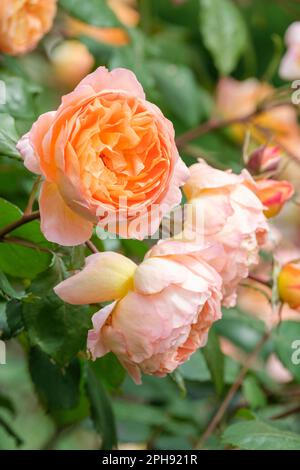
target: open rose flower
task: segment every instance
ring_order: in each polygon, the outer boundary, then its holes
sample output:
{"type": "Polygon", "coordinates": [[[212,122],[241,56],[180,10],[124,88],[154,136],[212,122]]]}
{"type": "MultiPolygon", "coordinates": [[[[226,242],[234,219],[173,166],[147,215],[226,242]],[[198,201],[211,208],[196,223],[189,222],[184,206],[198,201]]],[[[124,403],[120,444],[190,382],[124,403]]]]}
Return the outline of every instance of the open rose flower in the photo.
{"type": "Polygon", "coordinates": [[[10,55],[17,55],[25,53],[35,48],[40,39],[49,31],[52,26],[57,7],[57,0],[1,0],[0,5],[0,51],[10,55]]]}
{"type": "Polygon", "coordinates": [[[157,251],[150,252],[144,261],[138,266],[120,254],[110,252],[95,254],[87,258],[86,265],[82,271],[62,282],[55,288],[55,292],[66,302],[74,304],[91,303],[116,300],[93,315],[93,327],[88,336],[88,347],[94,359],[112,351],[137,383],[141,383],[141,372],[162,377],[171,372],[187,360],[196,349],[205,345],[209,329],[214,321],[220,318],[221,279],[217,272],[204,261],[190,256],[191,244],[168,242],[166,248],[160,245],[157,251]]]}
{"type": "Polygon", "coordinates": [[[81,81],[74,91],[62,98],[62,102],[57,111],[47,113],[41,116],[33,126],[30,132],[21,139],[17,146],[28,169],[44,177],[40,195],[41,228],[47,239],[62,245],[75,245],[83,243],[91,236],[94,224],[128,238],[142,238],[155,232],[164,214],[181,201],[181,192],[179,188],[188,178],[189,172],[179,156],[175,144],[173,127],[157,107],[146,100],[141,86],[132,72],[125,69],[116,69],[111,72],[102,66],[81,81]]]}
{"type": "Polygon", "coordinates": [[[217,268],[223,278],[223,290],[224,298],[222,303],[226,306],[233,306],[236,301],[236,290],[240,281],[248,276],[250,268],[258,262],[258,254],[260,246],[265,243],[268,228],[263,211],[263,204],[249,187],[250,183],[255,188],[255,183],[246,170],[239,175],[214,169],[201,160],[200,162],[190,167],[191,177],[183,188],[189,204],[183,236],[187,236],[191,240],[202,242],[214,242],[222,245],[225,251],[224,262],[217,268]]]}

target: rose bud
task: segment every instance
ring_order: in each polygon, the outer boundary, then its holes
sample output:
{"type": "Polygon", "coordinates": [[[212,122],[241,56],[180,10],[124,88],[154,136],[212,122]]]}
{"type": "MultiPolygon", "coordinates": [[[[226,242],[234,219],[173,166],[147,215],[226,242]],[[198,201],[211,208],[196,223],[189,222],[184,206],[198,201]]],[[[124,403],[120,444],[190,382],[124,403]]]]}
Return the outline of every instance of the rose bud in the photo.
{"type": "Polygon", "coordinates": [[[247,168],[252,172],[256,174],[275,171],[278,169],[281,158],[280,146],[260,146],[249,155],[247,163],[247,168]]]}
{"type": "Polygon", "coordinates": [[[278,181],[270,179],[264,179],[256,181],[256,193],[261,201],[265,208],[264,213],[267,218],[275,217],[281,210],[287,201],[290,200],[294,193],[294,189],[292,184],[287,181],[278,181]]]}
{"type": "Polygon", "coordinates": [[[300,261],[296,261],[287,264],[283,267],[279,275],[278,280],[278,284],[279,296],[282,301],[287,303],[290,307],[296,309],[300,307],[300,261]]]}
{"type": "Polygon", "coordinates": [[[94,59],[85,45],[76,40],[65,40],[53,49],[51,56],[51,60],[56,80],[61,84],[71,88],[76,85],[90,72],[94,65],[94,59]]]}

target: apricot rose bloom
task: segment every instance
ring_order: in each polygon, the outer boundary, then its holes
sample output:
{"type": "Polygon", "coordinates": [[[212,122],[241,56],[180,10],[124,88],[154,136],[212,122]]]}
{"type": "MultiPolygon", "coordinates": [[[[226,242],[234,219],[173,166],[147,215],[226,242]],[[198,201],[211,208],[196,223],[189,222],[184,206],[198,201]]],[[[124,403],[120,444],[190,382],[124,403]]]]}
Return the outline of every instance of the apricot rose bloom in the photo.
{"type": "Polygon", "coordinates": [[[188,169],[180,158],[175,144],[173,126],[155,105],[146,100],[142,87],[131,71],[119,68],[109,72],[105,67],[101,67],[81,81],[75,90],[62,98],[62,102],[57,111],[41,115],[30,131],[19,142],[17,147],[24,159],[25,166],[31,171],[42,175],[44,179],[40,195],[41,229],[48,240],[67,246],[81,244],[91,237],[94,224],[127,238],[142,238],[156,231],[164,214],[181,202],[181,192],[179,188],[189,177],[188,169]]]}
{"type": "Polygon", "coordinates": [[[189,239],[204,243],[216,243],[222,245],[225,253],[222,257],[224,262],[217,269],[223,280],[223,304],[228,307],[236,304],[236,289],[241,280],[248,276],[250,268],[259,262],[258,254],[260,247],[266,242],[268,226],[263,212],[264,208],[261,202],[250,187],[255,187],[255,182],[245,169],[239,176],[228,171],[220,171],[209,166],[203,160],[190,167],[190,178],[184,187],[184,191],[191,208],[187,213],[184,232],[189,239]]]}
{"type": "Polygon", "coordinates": [[[157,249],[150,251],[143,262],[138,266],[122,255],[111,252],[98,253],[87,257],[85,269],[57,285],[54,292],[67,303],[76,304],[92,303],[115,300],[93,315],[93,329],[88,332],[88,347],[94,359],[101,357],[112,350],[137,384],[141,382],[141,372],[162,377],[171,372],[187,360],[196,349],[205,345],[209,329],[213,323],[221,317],[220,301],[221,297],[221,279],[217,272],[203,260],[194,258],[190,252],[194,249],[191,243],[169,242],[159,243],[157,249]]]}
{"type": "Polygon", "coordinates": [[[1,0],[0,5],[0,51],[10,55],[16,55],[23,54],[35,48],[40,39],[49,31],[53,23],[57,8],[57,0],[1,0]]]}

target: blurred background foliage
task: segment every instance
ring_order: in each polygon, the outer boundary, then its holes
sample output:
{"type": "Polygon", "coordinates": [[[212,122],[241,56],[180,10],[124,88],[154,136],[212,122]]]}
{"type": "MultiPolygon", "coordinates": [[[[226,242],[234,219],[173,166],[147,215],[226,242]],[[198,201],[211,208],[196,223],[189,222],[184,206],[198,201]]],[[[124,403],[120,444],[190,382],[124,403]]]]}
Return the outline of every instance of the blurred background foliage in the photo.
{"type": "MultiPolygon", "coordinates": [[[[145,376],[142,386],[136,386],[111,354],[93,363],[86,360],[85,347],[86,336],[95,307],[76,307],[64,304],[52,293],[52,287],[70,271],[80,268],[88,249],[81,247],[68,249],[56,246],[44,239],[36,220],[12,232],[13,236],[27,242],[27,246],[0,242],[0,337],[7,344],[7,365],[0,365],[0,449],[73,449],[110,448],[118,443],[121,448],[190,449],[196,446],[229,388],[236,380],[247,353],[252,351],[266,330],[266,321],[240,308],[224,311],[224,318],[212,329],[207,347],[197,353],[172,376],[162,379],[145,376]],[[224,354],[224,344],[233,348],[236,354],[224,354]],[[39,250],[33,248],[30,243],[38,244],[39,250]]],[[[284,85],[276,71],[284,49],[283,37],[288,25],[300,18],[300,3],[288,0],[145,0],[124,2],[128,9],[122,14],[113,6],[115,2],[102,0],[59,0],[60,9],[54,27],[33,52],[18,58],[1,55],[0,79],[7,85],[7,102],[0,105],[0,228],[18,219],[25,208],[35,179],[24,167],[15,148],[16,140],[27,130],[41,113],[56,108],[62,95],[70,90],[70,84],[56,81],[51,60],[52,48],[66,37],[75,37],[88,47],[95,60],[95,66],[126,67],[134,71],[144,87],[148,100],[157,104],[174,124],[177,136],[207,120],[213,113],[215,88],[220,77],[230,75],[241,81],[252,76],[268,81],[278,88],[284,85]],[[96,34],[94,29],[70,22],[70,18],[86,22],[103,32],[96,34]]],[[[300,321],[289,319],[276,328],[260,353],[259,360],[249,371],[240,389],[236,394],[218,431],[211,436],[205,447],[216,449],[236,447],[243,449],[283,448],[300,449],[300,414],[287,412],[300,404],[300,366],[291,365],[289,348],[292,339],[300,334],[300,321]],[[287,380],[278,380],[266,365],[274,355],[286,368],[287,380]]],[[[193,163],[197,155],[204,155],[210,163],[238,170],[242,167],[241,149],[224,130],[205,135],[193,142],[192,149],[182,153],[187,164],[193,163]]],[[[148,248],[148,241],[116,240],[101,241],[94,237],[93,241],[100,250],[108,249],[119,251],[140,261],[148,248]]]]}

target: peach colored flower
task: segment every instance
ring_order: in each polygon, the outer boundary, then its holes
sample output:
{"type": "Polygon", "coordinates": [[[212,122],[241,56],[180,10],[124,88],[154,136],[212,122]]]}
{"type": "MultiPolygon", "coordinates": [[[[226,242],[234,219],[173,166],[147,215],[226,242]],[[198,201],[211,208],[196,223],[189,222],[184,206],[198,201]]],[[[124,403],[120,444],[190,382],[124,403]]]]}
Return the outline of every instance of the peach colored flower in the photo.
{"type": "Polygon", "coordinates": [[[262,203],[265,209],[264,213],[267,218],[271,218],[277,215],[281,210],[286,203],[288,201],[293,197],[294,191],[293,185],[287,181],[278,181],[270,179],[262,179],[256,181],[256,187],[254,190],[256,194],[262,203]]]}
{"type": "Polygon", "coordinates": [[[23,54],[33,49],[44,35],[49,31],[52,26],[57,7],[57,0],[1,0],[0,5],[0,51],[10,55],[16,55],[23,54]]]}
{"type": "Polygon", "coordinates": [[[292,23],[286,31],[285,40],[287,47],[287,51],[283,57],[279,69],[279,75],[282,79],[287,80],[292,80],[300,78],[300,22],[299,21],[292,23]]]}
{"type": "Polygon", "coordinates": [[[76,304],[107,301],[115,298],[114,302],[104,307],[92,317],[93,327],[88,336],[88,347],[94,359],[101,357],[110,351],[114,353],[136,382],[141,384],[141,372],[162,377],[171,372],[187,360],[196,349],[205,345],[209,329],[213,323],[221,317],[220,303],[221,293],[221,279],[217,272],[198,256],[198,260],[189,254],[191,244],[177,243],[168,241],[165,255],[162,242],[157,251],[153,250],[140,265],[134,267],[132,262],[121,255],[109,252],[91,255],[86,261],[86,266],[82,271],[59,284],[54,291],[66,302],[76,304]]]}
{"type": "Polygon", "coordinates": [[[91,70],[94,65],[94,58],[85,45],[79,41],[75,40],[65,40],[56,46],[51,53],[51,62],[56,81],[61,84],[71,88],[78,84],[91,70]]]}
{"type": "Polygon", "coordinates": [[[265,243],[268,229],[261,202],[248,186],[251,182],[254,187],[255,183],[245,169],[239,176],[229,171],[225,172],[213,168],[202,161],[190,167],[190,178],[184,187],[184,192],[192,209],[187,214],[184,231],[190,239],[194,238],[203,242],[217,243],[223,246],[225,253],[224,259],[225,263],[217,268],[223,278],[223,291],[224,295],[223,304],[227,306],[233,306],[236,301],[236,289],[240,281],[248,276],[250,268],[258,262],[258,252],[261,245],[265,243]]]}
{"type": "MultiPolygon", "coordinates": [[[[253,139],[260,143],[267,144],[272,140],[275,144],[280,145],[283,151],[288,152],[300,158],[300,132],[297,113],[293,106],[286,105],[282,105],[261,113],[253,118],[247,123],[234,124],[230,128],[233,137],[241,143],[244,138],[247,130],[251,132],[253,139]]],[[[223,118],[235,118],[248,115],[257,109],[257,107],[262,101],[270,99],[274,90],[269,84],[263,83],[253,78],[242,81],[238,81],[232,78],[225,78],[220,80],[217,88],[216,99],[216,113],[223,118]]]]}
{"type": "Polygon", "coordinates": [[[103,228],[116,222],[114,232],[128,238],[142,238],[156,232],[163,214],[181,202],[181,192],[179,188],[188,178],[189,172],[179,156],[175,144],[173,126],[155,105],[146,101],[143,89],[132,72],[125,69],[116,69],[111,72],[102,66],[89,75],[69,94],[63,97],[59,110],[42,115],[33,126],[30,132],[21,139],[17,147],[24,159],[25,166],[31,171],[43,175],[44,179],[40,194],[41,228],[47,239],[62,245],[76,245],[84,242],[91,236],[94,223],[103,228]]]}
{"type": "MultiPolygon", "coordinates": [[[[126,30],[119,27],[102,28],[87,24],[71,17],[66,17],[65,20],[64,27],[65,35],[73,37],[86,36],[100,42],[116,46],[122,46],[127,44],[130,42],[130,38],[126,30]]],[[[138,12],[134,7],[136,6],[136,2],[131,0],[109,0],[108,3],[110,7],[114,12],[122,24],[128,27],[134,27],[138,24],[140,16],[138,12]]]]}

